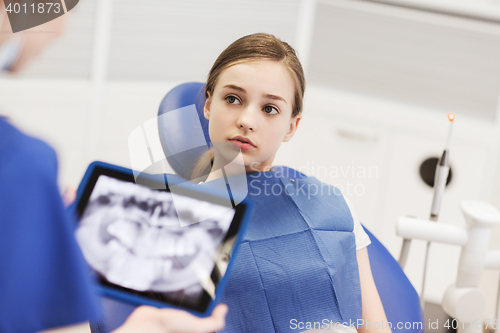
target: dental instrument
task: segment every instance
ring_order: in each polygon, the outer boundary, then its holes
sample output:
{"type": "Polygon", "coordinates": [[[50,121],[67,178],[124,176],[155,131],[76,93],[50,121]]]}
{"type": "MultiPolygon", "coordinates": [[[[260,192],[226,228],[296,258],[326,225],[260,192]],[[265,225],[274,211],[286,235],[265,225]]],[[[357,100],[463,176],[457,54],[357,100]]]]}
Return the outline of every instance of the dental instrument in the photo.
{"type": "MultiPolygon", "coordinates": [[[[455,119],[455,114],[449,113],[447,117],[450,123],[448,134],[444,150],[437,164],[436,168],[434,186],[434,194],[431,207],[430,218],[431,221],[437,221],[438,219],[441,203],[449,172],[449,148],[453,126],[453,123],[455,119]]],[[[427,241],[425,253],[421,294],[421,306],[424,310],[425,302],[424,297],[426,273],[430,243],[431,242],[427,241]]],[[[404,269],[409,251],[410,244],[411,240],[407,238],[404,238],[403,245],[401,251],[399,262],[402,268],[404,269]]]]}

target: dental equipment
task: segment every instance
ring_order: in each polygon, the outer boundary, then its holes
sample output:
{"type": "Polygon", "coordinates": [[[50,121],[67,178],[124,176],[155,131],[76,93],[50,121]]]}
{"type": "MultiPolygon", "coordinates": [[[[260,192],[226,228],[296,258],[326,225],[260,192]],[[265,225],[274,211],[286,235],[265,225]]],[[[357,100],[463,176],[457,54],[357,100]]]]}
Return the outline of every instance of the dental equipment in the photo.
{"type": "MultiPolygon", "coordinates": [[[[449,148],[455,115],[453,113],[449,113],[447,117],[450,123],[447,139],[444,150],[439,160],[436,168],[434,186],[434,194],[431,208],[430,217],[430,221],[437,221],[446,184],[449,172],[449,166],[448,162],[449,156],[449,148]]],[[[429,240],[426,245],[423,273],[423,277],[421,293],[421,306],[423,310],[425,303],[424,297],[426,273],[430,243],[429,240]]],[[[400,265],[404,269],[409,251],[411,239],[404,238],[399,261],[400,265]]]]}
{"type": "Polygon", "coordinates": [[[407,239],[418,239],[422,240],[462,246],[459,262],[456,282],[448,287],[443,297],[442,306],[446,313],[457,320],[456,325],[459,333],[478,333],[483,331],[482,315],[485,305],[485,298],[478,286],[484,269],[500,269],[500,250],[488,250],[492,227],[500,225],[500,211],[490,204],[479,201],[462,201],[460,206],[466,221],[466,227],[464,228],[444,223],[437,224],[429,220],[419,220],[407,217],[400,217],[397,226],[397,234],[407,239]]]}

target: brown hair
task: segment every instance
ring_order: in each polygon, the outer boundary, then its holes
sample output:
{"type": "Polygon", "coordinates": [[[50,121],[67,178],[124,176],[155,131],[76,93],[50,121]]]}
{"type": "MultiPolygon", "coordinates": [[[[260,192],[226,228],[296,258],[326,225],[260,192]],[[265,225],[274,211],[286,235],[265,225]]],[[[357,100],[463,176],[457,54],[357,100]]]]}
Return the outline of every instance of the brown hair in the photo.
{"type": "MultiPolygon", "coordinates": [[[[256,33],[239,38],[231,44],[218,56],[209,73],[205,90],[205,97],[207,98],[213,94],[215,87],[220,76],[224,70],[234,65],[249,61],[262,60],[269,60],[281,63],[291,76],[294,82],[295,87],[294,100],[292,111],[292,117],[299,115],[302,111],[305,88],[305,77],[302,67],[295,51],[289,44],[281,40],[270,34],[262,33],[256,33]]],[[[193,169],[192,175],[192,179],[200,177],[204,175],[208,176],[213,162],[213,158],[210,151],[201,156],[193,169]]]]}
{"type": "Polygon", "coordinates": [[[303,69],[294,49],[287,43],[279,39],[272,35],[264,33],[256,33],[245,36],[235,41],[224,50],[216,60],[209,73],[205,90],[205,94],[206,98],[213,93],[216,84],[223,71],[229,67],[243,62],[255,60],[270,60],[280,62],[293,78],[295,84],[294,105],[292,111],[292,118],[302,112],[302,105],[305,88],[305,79],[303,69]]]}

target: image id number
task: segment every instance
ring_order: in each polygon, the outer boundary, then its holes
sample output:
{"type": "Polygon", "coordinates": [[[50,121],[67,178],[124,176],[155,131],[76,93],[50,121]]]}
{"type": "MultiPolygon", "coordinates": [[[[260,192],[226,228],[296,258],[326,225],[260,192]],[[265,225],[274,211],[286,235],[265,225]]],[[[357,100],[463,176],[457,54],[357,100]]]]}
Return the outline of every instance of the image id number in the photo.
{"type": "Polygon", "coordinates": [[[470,323],[472,327],[476,327],[478,329],[484,328],[488,328],[497,329],[498,325],[498,320],[496,319],[493,320],[489,319],[482,320],[482,319],[473,320],[465,322],[464,321],[460,321],[460,322],[456,319],[452,319],[451,321],[449,318],[443,326],[449,329],[465,328],[465,325],[470,323]]]}
{"type": "Polygon", "coordinates": [[[38,4],[33,3],[30,5],[18,3],[9,3],[6,9],[6,13],[16,13],[14,14],[23,13],[43,14],[48,13],[61,13],[61,3],[49,3],[51,2],[43,3],[36,3],[38,4]]]}

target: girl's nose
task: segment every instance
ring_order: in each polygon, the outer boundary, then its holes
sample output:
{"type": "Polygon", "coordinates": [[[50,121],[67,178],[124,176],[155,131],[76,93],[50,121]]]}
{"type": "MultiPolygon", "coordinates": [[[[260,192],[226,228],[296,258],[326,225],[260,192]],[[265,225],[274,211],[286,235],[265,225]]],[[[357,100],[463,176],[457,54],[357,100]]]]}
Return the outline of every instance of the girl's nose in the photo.
{"type": "Polygon", "coordinates": [[[247,107],[241,112],[237,120],[237,127],[244,130],[245,131],[255,131],[255,125],[256,121],[255,116],[255,112],[252,107],[247,107]]]}

